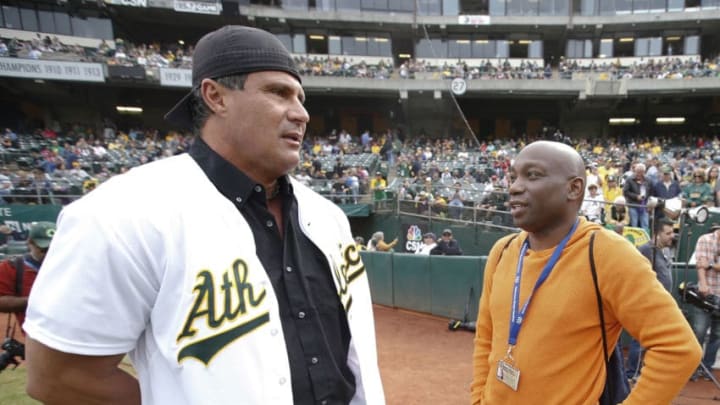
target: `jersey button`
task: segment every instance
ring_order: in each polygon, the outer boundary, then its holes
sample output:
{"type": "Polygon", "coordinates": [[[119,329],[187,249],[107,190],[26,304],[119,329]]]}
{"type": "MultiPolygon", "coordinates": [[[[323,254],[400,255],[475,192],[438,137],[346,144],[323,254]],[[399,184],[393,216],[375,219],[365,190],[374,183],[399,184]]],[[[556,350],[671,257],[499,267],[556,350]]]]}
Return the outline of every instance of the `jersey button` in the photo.
{"type": "Polygon", "coordinates": [[[276,329],[272,329],[271,332],[271,336],[276,336],[278,334],[278,330],[276,329]]]}
{"type": "Polygon", "coordinates": [[[284,385],[286,383],[286,379],[285,377],[281,377],[278,382],[279,382],[280,385],[284,385]]]}
{"type": "Polygon", "coordinates": [[[273,226],[273,222],[271,220],[267,220],[266,222],[266,226],[270,228],[273,226]]]}
{"type": "Polygon", "coordinates": [[[238,203],[242,203],[243,200],[242,197],[236,197],[235,200],[238,203]]]}
{"type": "Polygon", "coordinates": [[[306,315],[305,312],[301,311],[298,314],[298,318],[300,319],[304,319],[306,315]]]}
{"type": "Polygon", "coordinates": [[[322,405],[327,405],[328,403],[328,401],[327,400],[323,400],[319,403],[322,405]]]}
{"type": "Polygon", "coordinates": [[[287,272],[291,272],[293,271],[292,267],[288,266],[287,268],[286,266],[286,270],[287,272]]]}
{"type": "Polygon", "coordinates": [[[256,185],[254,189],[255,191],[259,193],[260,192],[262,191],[262,187],[258,185],[256,185]]]}
{"type": "Polygon", "coordinates": [[[313,364],[317,364],[319,361],[320,360],[316,357],[312,357],[311,359],[311,363],[313,364]]]}

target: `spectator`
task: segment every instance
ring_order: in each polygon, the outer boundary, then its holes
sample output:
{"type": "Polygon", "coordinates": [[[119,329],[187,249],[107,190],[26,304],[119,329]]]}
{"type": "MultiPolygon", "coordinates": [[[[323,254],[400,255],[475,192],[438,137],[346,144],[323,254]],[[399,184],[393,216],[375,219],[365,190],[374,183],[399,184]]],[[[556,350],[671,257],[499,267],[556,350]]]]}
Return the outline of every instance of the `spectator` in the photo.
{"type": "Polygon", "coordinates": [[[419,246],[415,252],[415,254],[426,255],[430,255],[432,250],[437,246],[437,238],[435,234],[431,232],[423,234],[423,244],[419,246]]]}
{"type": "Polygon", "coordinates": [[[381,231],[379,231],[374,233],[368,243],[367,250],[370,251],[388,252],[393,250],[394,246],[398,243],[398,239],[396,238],[388,244],[384,240],[384,233],[381,231]]]}
{"type": "Polygon", "coordinates": [[[645,165],[641,163],[637,163],[633,170],[633,175],[626,179],[623,189],[623,195],[629,207],[630,221],[630,226],[635,227],[640,227],[649,231],[649,218],[646,203],[650,190],[651,186],[645,176],[645,165]]]}
{"type": "Polygon", "coordinates": [[[603,186],[603,181],[599,173],[598,167],[597,163],[594,162],[589,165],[587,172],[587,182],[588,188],[593,184],[599,186],[603,186]]]}
{"type": "Polygon", "coordinates": [[[295,176],[296,180],[297,180],[302,184],[309,187],[311,186],[312,179],[308,173],[308,169],[304,169],[299,171],[301,172],[295,176]]]}
{"type": "Polygon", "coordinates": [[[381,172],[376,172],[375,176],[370,182],[370,188],[373,193],[373,197],[375,202],[383,205],[387,199],[386,189],[387,187],[387,182],[384,178],[381,172]]]}
{"type": "Polygon", "coordinates": [[[7,313],[14,313],[20,328],[23,326],[29,295],[41,265],[44,259],[55,232],[55,224],[51,222],[36,222],[31,225],[27,238],[28,253],[23,256],[0,262],[0,312],[7,313]],[[21,276],[21,283],[16,279],[21,276]]]}
{"type": "MultiPolygon", "coordinates": [[[[710,228],[710,232],[700,236],[697,241],[695,248],[696,263],[699,293],[704,296],[709,295],[720,296],[720,224],[713,223],[710,228]]],[[[705,350],[702,362],[707,370],[711,370],[716,360],[717,353],[720,346],[720,320],[711,313],[696,306],[690,306],[691,323],[698,342],[702,345],[708,336],[707,342],[704,344],[705,350]]],[[[694,377],[703,375],[703,371],[697,371],[694,377]]]]}
{"type": "Polygon", "coordinates": [[[9,204],[8,198],[13,192],[14,187],[11,180],[9,176],[6,175],[7,171],[7,167],[3,167],[0,173],[0,205],[9,204]]]}
{"type": "MultiPolygon", "coordinates": [[[[653,270],[656,274],[657,280],[661,283],[668,293],[672,294],[673,281],[672,278],[672,264],[668,250],[672,245],[674,235],[673,222],[666,219],[659,219],[654,223],[653,236],[652,240],[638,248],[641,253],[646,257],[651,264],[653,270]]],[[[640,360],[642,348],[637,340],[631,337],[629,346],[626,371],[628,380],[636,381],[640,373],[640,360]]]]}
{"type": "Polygon", "coordinates": [[[604,220],[603,215],[604,197],[599,193],[597,184],[593,183],[588,183],[587,192],[580,210],[582,215],[583,215],[590,221],[600,223],[604,220]]]}
{"type": "Polygon", "coordinates": [[[464,206],[464,202],[466,198],[466,194],[462,189],[462,185],[460,182],[456,182],[454,187],[454,191],[452,195],[448,204],[448,209],[450,218],[457,219],[461,218],[464,206]]]}
{"type": "Polygon", "coordinates": [[[609,209],[611,204],[618,196],[622,196],[623,194],[622,188],[618,184],[618,180],[616,175],[608,174],[610,175],[606,175],[604,184],[602,187],[602,192],[605,203],[606,202],[605,209],[606,213],[609,209]]]}
{"type": "Polygon", "coordinates": [[[361,236],[356,236],[354,239],[358,251],[362,250],[366,250],[365,241],[363,237],[361,236]]]}
{"type": "MultiPolygon", "coordinates": [[[[680,186],[677,181],[673,179],[671,167],[666,165],[661,168],[662,176],[652,187],[651,194],[649,195],[663,200],[667,200],[680,197],[682,192],[680,186]]],[[[665,216],[664,210],[660,208],[655,208],[655,218],[656,220],[665,216]]]]}
{"type": "Polygon", "coordinates": [[[699,168],[693,171],[693,182],[687,185],[683,188],[682,195],[684,200],[685,206],[690,208],[702,206],[706,201],[713,200],[713,195],[712,190],[708,183],[705,180],[705,174],[704,170],[699,168]]]}
{"type": "Polygon", "coordinates": [[[614,226],[612,227],[621,226],[629,226],[630,222],[630,218],[625,198],[623,196],[619,196],[615,198],[615,199],[609,209],[607,210],[605,218],[605,224],[614,226]]]}
{"type": "Polygon", "coordinates": [[[370,146],[371,142],[373,139],[370,135],[370,134],[369,130],[365,130],[361,135],[360,139],[361,141],[361,145],[364,152],[369,152],[370,150],[370,146]]]}
{"type": "Polygon", "coordinates": [[[28,56],[29,59],[33,59],[36,60],[40,59],[42,55],[42,53],[38,48],[34,47],[32,47],[30,51],[27,56],[28,56]]]}
{"type": "Polygon", "coordinates": [[[345,187],[349,190],[352,197],[353,204],[357,204],[359,196],[360,190],[360,183],[359,179],[357,175],[357,170],[354,168],[350,168],[346,177],[345,178],[345,187]]]}
{"type": "Polygon", "coordinates": [[[441,240],[437,241],[437,246],[431,250],[430,255],[451,255],[458,256],[463,254],[462,250],[459,245],[458,241],[453,238],[453,234],[451,229],[444,229],[441,236],[441,240]]]}

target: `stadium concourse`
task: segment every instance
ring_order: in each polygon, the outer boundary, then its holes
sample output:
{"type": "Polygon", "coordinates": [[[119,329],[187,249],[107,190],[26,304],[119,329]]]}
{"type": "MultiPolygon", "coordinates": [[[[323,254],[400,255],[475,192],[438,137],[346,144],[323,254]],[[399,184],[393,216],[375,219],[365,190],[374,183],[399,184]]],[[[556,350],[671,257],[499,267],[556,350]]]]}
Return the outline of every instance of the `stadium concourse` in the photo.
{"type": "MultiPolygon", "coordinates": [[[[472,372],[472,333],[465,331],[450,331],[447,327],[449,320],[425,314],[375,305],[374,310],[375,316],[379,364],[388,405],[413,405],[428,404],[447,405],[466,404],[469,399],[469,388],[472,372]]],[[[672,403],[674,405],[715,405],[720,395],[720,389],[716,388],[712,382],[702,380],[690,381],[672,403]]],[[[4,386],[14,371],[10,368],[0,373],[0,390],[4,386]]],[[[5,331],[7,318],[3,315],[0,319],[0,329],[5,331]]],[[[15,335],[20,341],[24,340],[18,330],[15,335]]],[[[713,374],[720,379],[720,372],[716,369],[713,374]]]]}

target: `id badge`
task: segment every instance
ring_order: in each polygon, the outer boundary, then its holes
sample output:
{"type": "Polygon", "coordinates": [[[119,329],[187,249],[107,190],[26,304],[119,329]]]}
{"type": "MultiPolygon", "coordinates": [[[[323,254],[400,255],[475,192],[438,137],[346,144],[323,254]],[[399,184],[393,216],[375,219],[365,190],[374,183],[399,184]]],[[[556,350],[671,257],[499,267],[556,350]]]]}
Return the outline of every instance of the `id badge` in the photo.
{"type": "Polygon", "coordinates": [[[505,384],[515,391],[517,391],[520,375],[520,371],[509,363],[503,360],[498,361],[498,366],[496,375],[497,379],[505,384]]]}

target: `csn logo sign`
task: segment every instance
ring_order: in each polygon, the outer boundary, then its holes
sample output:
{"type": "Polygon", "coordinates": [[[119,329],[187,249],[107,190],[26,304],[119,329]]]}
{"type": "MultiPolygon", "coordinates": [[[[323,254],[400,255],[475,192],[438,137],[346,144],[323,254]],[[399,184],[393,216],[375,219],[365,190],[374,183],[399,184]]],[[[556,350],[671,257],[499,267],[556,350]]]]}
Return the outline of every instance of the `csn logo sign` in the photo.
{"type": "Polygon", "coordinates": [[[422,231],[419,226],[415,225],[411,225],[408,229],[406,237],[405,250],[409,252],[414,252],[421,246],[422,242],[422,231]]]}

